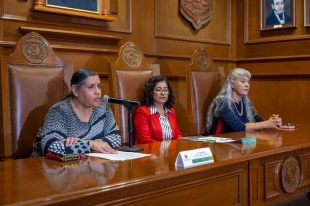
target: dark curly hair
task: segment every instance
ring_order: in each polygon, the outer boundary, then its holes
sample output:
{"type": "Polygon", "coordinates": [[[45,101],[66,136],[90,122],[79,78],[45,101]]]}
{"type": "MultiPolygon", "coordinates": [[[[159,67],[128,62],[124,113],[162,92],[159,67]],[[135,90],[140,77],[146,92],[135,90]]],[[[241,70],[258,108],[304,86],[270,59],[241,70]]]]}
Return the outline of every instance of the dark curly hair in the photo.
{"type": "Polygon", "coordinates": [[[160,76],[156,76],[149,79],[149,80],[145,82],[143,89],[142,99],[141,101],[141,105],[148,106],[150,106],[154,104],[153,96],[153,92],[155,87],[157,83],[161,82],[165,82],[167,84],[169,92],[167,102],[163,105],[168,108],[169,108],[173,107],[174,103],[174,96],[171,85],[170,84],[166,77],[160,76]]]}

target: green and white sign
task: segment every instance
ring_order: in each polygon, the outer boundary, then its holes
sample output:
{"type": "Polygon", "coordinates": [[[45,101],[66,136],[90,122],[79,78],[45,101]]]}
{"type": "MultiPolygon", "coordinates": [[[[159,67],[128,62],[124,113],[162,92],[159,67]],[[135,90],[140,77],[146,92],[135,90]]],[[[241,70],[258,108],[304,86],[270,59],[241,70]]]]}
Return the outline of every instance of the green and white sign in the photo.
{"type": "Polygon", "coordinates": [[[211,163],[215,162],[214,161],[212,154],[212,153],[209,147],[205,147],[207,148],[202,148],[193,150],[189,150],[180,152],[179,153],[176,160],[175,165],[181,167],[189,167],[204,164],[211,163]]]}

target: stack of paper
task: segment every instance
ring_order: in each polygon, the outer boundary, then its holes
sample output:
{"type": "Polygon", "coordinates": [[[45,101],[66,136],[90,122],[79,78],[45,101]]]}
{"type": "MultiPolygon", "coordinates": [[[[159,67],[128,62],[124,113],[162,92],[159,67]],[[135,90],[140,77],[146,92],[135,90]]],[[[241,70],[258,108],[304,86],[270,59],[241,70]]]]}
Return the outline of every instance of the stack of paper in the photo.
{"type": "Polygon", "coordinates": [[[112,160],[117,161],[121,161],[134,159],[144,157],[152,155],[150,154],[146,154],[130,152],[126,152],[118,151],[117,153],[113,154],[94,153],[89,153],[85,155],[96,157],[112,160]]]}
{"type": "Polygon", "coordinates": [[[218,142],[222,143],[227,142],[233,142],[237,140],[233,140],[232,138],[214,137],[211,137],[197,136],[195,137],[182,137],[182,139],[187,139],[193,141],[209,142],[218,142]]]}
{"type": "Polygon", "coordinates": [[[254,136],[246,137],[238,139],[227,138],[221,137],[207,136],[209,137],[201,136],[196,136],[194,137],[182,137],[181,139],[191,140],[192,141],[207,142],[214,143],[212,142],[223,143],[227,143],[231,142],[238,143],[247,144],[256,143],[256,137],[254,136]]]}

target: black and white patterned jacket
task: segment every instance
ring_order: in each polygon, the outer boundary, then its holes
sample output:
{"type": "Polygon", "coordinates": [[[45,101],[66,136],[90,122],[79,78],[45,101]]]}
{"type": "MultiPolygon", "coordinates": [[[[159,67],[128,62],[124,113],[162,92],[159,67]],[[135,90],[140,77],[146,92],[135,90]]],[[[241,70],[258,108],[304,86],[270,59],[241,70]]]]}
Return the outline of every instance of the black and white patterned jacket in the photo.
{"type": "Polygon", "coordinates": [[[92,114],[89,122],[82,122],[75,113],[71,104],[71,98],[68,98],[52,106],[46,116],[43,124],[38,133],[33,145],[33,150],[32,157],[44,155],[48,152],[53,152],[64,156],[72,154],[82,154],[91,152],[89,140],[103,141],[108,143],[113,148],[119,147],[121,143],[120,132],[116,124],[115,119],[111,110],[107,104],[102,103],[97,107],[93,108],[92,114]],[[78,142],[69,147],[65,147],[64,142],[59,142],[68,137],[77,137],[81,139],[78,142]]]}

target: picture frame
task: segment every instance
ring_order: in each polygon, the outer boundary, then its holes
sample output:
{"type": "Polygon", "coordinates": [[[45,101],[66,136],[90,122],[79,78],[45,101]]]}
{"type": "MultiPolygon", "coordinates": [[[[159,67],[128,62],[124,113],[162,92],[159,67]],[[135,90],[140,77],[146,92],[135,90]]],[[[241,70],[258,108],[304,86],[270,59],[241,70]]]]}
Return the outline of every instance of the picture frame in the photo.
{"type": "Polygon", "coordinates": [[[55,8],[66,9],[78,11],[94,13],[99,13],[99,8],[100,4],[99,0],[85,0],[81,1],[63,0],[46,0],[46,6],[52,7],[55,8]]]}
{"type": "Polygon", "coordinates": [[[296,28],[296,0],[261,0],[260,4],[261,10],[261,18],[260,20],[261,24],[261,30],[269,30],[285,28],[296,28]]]}
{"type": "MultiPolygon", "coordinates": [[[[39,12],[53,13],[60,15],[80,17],[82,18],[97,19],[105,21],[113,21],[116,19],[110,13],[118,13],[111,10],[111,6],[116,0],[82,0],[84,1],[78,0],[33,0],[33,10],[39,12]]],[[[115,6],[112,7],[115,9],[115,6]]]]}
{"type": "Polygon", "coordinates": [[[304,0],[304,26],[306,27],[310,26],[310,0],[304,0]]]}

